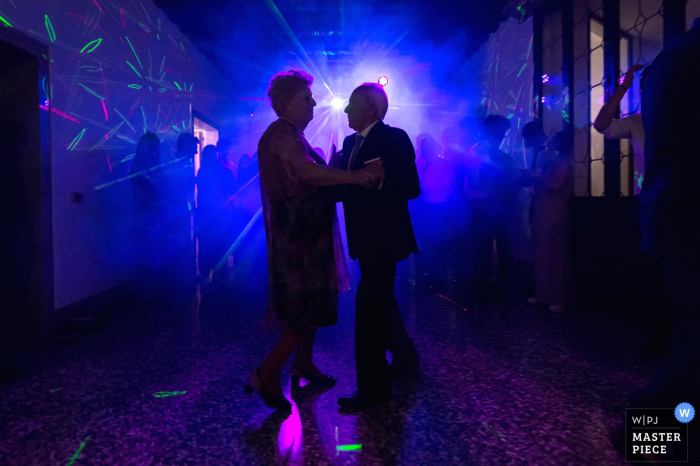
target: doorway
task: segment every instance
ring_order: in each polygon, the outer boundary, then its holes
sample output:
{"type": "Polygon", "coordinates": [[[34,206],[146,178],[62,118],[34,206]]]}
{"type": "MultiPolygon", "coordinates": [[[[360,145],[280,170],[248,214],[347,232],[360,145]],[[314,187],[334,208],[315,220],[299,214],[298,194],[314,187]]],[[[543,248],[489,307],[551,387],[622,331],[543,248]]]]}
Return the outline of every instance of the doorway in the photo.
{"type": "Polygon", "coordinates": [[[53,264],[51,190],[51,164],[49,126],[49,112],[40,109],[41,78],[48,78],[48,60],[40,61],[42,55],[49,56],[46,47],[14,30],[4,30],[0,36],[0,54],[3,58],[3,66],[0,72],[0,155],[3,167],[0,173],[0,243],[3,250],[0,271],[0,347],[23,346],[39,340],[45,336],[47,320],[54,309],[53,284],[53,264]]]}

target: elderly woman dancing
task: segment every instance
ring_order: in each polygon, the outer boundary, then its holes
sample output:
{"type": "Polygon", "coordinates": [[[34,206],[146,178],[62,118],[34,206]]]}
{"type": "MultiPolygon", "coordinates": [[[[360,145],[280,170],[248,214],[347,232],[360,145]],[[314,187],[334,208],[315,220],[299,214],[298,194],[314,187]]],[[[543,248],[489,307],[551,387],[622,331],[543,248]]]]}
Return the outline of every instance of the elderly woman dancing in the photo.
{"type": "Polygon", "coordinates": [[[306,141],[303,131],[313,118],[314,101],[310,88],[313,78],[298,70],[273,76],[267,92],[273,109],[279,118],[269,126],[259,141],[258,150],[263,213],[267,242],[269,293],[268,317],[284,322],[285,329],[276,345],[263,363],[254,370],[245,388],[246,393],[258,392],[268,406],[280,410],[291,410],[291,403],[282,395],[279,377],[282,366],[296,350],[292,371],[292,384],[297,386],[300,378],[307,379],[313,385],[331,389],[335,384],[335,379],[322,373],[313,363],[312,351],[316,328],[337,324],[338,293],[348,281],[338,227],[332,185],[355,184],[370,187],[385,175],[380,161],[374,162],[362,170],[352,171],[330,168],[306,141]]]}

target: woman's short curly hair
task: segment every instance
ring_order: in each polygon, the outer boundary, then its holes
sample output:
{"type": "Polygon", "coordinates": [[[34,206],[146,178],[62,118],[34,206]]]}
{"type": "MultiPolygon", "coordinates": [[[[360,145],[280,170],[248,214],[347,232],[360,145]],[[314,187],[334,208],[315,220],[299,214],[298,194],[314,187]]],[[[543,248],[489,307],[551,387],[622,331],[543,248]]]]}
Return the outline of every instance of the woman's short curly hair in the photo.
{"type": "Polygon", "coordinates": [[[300,91],[310,86],[313,82],[313,77],[301,71],[292,70],[276,74],[271,80],[267,92],[267,94],[270,99],[272,108],[279,117],[282,114],[287,101],[293,97],[300,91]]]}

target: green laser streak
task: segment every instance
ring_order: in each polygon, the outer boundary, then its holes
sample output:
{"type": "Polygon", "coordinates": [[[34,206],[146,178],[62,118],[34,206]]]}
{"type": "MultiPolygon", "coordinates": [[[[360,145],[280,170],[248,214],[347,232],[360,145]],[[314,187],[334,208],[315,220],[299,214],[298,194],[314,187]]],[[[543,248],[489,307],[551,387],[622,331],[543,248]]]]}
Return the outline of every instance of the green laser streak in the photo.
{"type": "Polygon", "coordinates": [[[128,87],[134,89],[141,89],[142,87],[142,86],[135,84],[129,84],[128,87]]]}
{"type": "Polygon", "coordinates": [[[134,128],[122,114],[115,108],[114,110],[116,111],[116,112],[124,121],[132,130],[132,131],[136,132],[136,130],[134,128]]]}
{"type": "Polygon", "coordinates": [[[192,92],[193,84],[191,84],[189,92],[192,92]]]}
{"type": "Polygon", "coordinates": [[[125,123],[123,122],[122,122],[114,128],[109,131],[105,136],[107,136],[103,139],[102,137],[90,150],[91,153],[95,148],[96,148],[100,146],[106,142],[115,132],[119,130],[119,128],[125,123]]]}
{"type": "Polygon", "coordinates": [[[56,39],[56,35],[49,18],[48,15],[45,15],[45,24],[49,37],[50,41],[53,43],[56,39]]]}
{"type": "Polygon", "coordinates": [[[74,139],[72,142],[68,147],[68,149],[72,151],[75,148],[82,138],[86,130],[87,129],[83,129],[74,139]]]}
{"type": "Polygon", "coordinates": [[[144,123],[144,135],[146,132],[147,128],[147,124],[145,114],[145,112],[142,105],[141,107],[144,123]]]}
{"type": "Polygon", "coordinates": [[[527,65],[527,63],[525,63],[522,67],[520,71],[519,72],[516,77],[519,77],[525,69],[527,65]]]}
{"type": "Polygon", "coordinates": [[[182,89],[179,84],[175,81],[174,82],[175,84],[180,91],[182,91],[182,89]]]}
{"type": "Polygon", "coordinates": [[[81,53],[82,53],[89,47],[93,44],[95,44],[91,49],[87,51],[87,53],[91,53],[93,51],[99,46],[102,41],[102,39],[100,38],[90,42],[86,45],[83,48],[80,52],[81,53]]]}
{"type": "Polygon", "coordinates": [[[161,88],[160,87],[159,92],[161,92],[161,93],[166,91],[168,89],[166,88],[161,88]]]}
{"type": "Polygon", "coordinates": [[[136,144],[136,141],[133,140],[127,137],[121,135],[117,135],[117,137],[131,143],[136,144]]]}
{"type": "Polygon", "coordinates": [[[144,78],[142,76],[134,66],[127,60],[126,62],[132,69],[140,78],[144,78]]]}
{"type": "Polygon", "coordinates": [[[340,445],[336,446],[336,450],[341,451],[354,451],[361,450],[362,446],[361,444],[351,444],[349,445],[340,445]]]}
{"type": "Polygon", "coordinates": [[[81,83],[77,83],[90,93],[95,96],[101,99],[103,99],[105,98],[101,96],[87,87],[81,83]]]}
{"type": "Polygon", "coordinates": [[[57,388],[59,389],[55,389],[51,390],[51,394],[52,393],[62,390],[62,388],[57,388]]]}
{"type": "Polygon", "coordinates": [[[160,398],[161,397],[167,397],[172,396],[181,395],[186,393],[186,391],[177,391],[173,392],[156,392],[158,393],[154,394],[154,397],[160,398]]]}
{"type": "MultiPolygon", "coordinates": [[[[128,180],[135,177],[146,173],[163,167],[170,164],[175,163],[187,158],[187,156],[185,156],[160,165],[156,166],[150,168],[130,175],[111,182],[100,185],[94,188],[96,192],[97,191],[120,182],[128,180]]],[[[262,212],[262,209],[259,210],[262,212]]]]}
{"type": "Polygon", "coordinates": [[[135,56],[136,57],[141,69],[143,69],[143,67],[138,56],[135,51],[135,50],[132,45],[128,37],[126,36],[125,36],[135,56]]]}
{"type": "Polygon", "coordinates": [[[13,27],[6,19],[1,16],[0,17],[0,22],[1,22],[7,27],[13,27]]]}
{"type": "Polygon", "coordinates": [[[90,438],[89,435],[81,444],[80,446],[67,465],[68,466],[72,466],[79,455],[83,449],[85,445],[90,438]]]}
{"type": "Polygon", "coordinates": [[[177,126],[173,125],[172,124],[172,129],[173,127],[176,131],[180,132],[180,130],[177,126]]]}

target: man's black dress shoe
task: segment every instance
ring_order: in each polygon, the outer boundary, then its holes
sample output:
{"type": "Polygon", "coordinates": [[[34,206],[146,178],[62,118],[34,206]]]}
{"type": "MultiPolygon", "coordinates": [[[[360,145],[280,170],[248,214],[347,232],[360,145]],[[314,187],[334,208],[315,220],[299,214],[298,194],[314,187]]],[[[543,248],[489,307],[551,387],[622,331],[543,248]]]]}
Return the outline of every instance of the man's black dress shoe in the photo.
{"type": "Polygon", "coordinates": [[[414,358],[407,359],[399,358],[395,358],[389,366],[389,375],[391,380],[394,380],[401,376],[405,371],[411,371],[419,369],[419,362],[417,357],[414,358]]]}
{"type": "Polygon", "coordinates": [[[381,394],[366,390],[356,390],[351,397],[341,398],[338,399],[338,403],[342,408],[349,409],[361,409],[375,404],[389,401],[391,397],[390,391],[381,394]]]}

